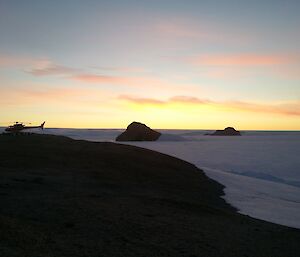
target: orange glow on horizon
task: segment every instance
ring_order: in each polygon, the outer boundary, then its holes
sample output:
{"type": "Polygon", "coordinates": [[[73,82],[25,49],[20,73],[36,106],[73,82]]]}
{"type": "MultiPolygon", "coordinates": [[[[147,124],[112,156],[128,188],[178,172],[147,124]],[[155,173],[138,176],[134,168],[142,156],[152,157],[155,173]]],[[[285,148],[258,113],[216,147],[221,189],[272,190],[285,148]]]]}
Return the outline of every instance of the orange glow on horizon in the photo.
{"type": "Polygon", "coordinates": [[[1,118],[2,126],[10,124],[3,124],[4,121],[30,121],[34,123],[47,120],[47,127],[97,128],[124,128],[133,121],[140,121],[154,128],[175,129],[217,129],[229,126],[244,130],[250,129],[255,130],[300,130],[300,102],[295,101],[265,104],[234,101],[224,102],[188,96],[173,96],[166,100],[151,98],[143,98],[126,95],[122,95],[117,97],[113,94],[104,92],[96,89],[65,89],[31,90],[27,90],[19,91],[13,95],[11,91],[3,92],[6,102],[1,103],[3,114],[1,118]]]}

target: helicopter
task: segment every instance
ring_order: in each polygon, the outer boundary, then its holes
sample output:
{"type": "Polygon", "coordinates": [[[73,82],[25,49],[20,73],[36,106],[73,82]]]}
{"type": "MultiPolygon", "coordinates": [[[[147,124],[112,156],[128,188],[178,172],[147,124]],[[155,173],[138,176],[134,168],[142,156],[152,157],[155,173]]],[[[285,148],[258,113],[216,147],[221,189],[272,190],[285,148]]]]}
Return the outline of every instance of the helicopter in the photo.
{"type": "Polygon", "coordinates": [[[14,133],[18,133],[22,131],[23,130],[38,128],[44,129],[44,127],[45,121],[39,126],[27,126],[22,123],[16,122],[15,123],[15,124],[10,126],[5,129],[6,132],[14,133]]]}

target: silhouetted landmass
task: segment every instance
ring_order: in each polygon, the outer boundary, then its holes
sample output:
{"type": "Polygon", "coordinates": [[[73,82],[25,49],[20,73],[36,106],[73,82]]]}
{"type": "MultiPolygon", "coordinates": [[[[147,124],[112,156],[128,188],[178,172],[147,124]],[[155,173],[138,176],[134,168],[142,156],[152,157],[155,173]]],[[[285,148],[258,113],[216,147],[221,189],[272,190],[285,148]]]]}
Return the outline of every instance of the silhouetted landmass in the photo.
{"type": "Polygon", "coordinates": [[[144,124],[139,122],[132,122],[123,133],[119,135],[116,139],[116,141],[155,141],[160,137],[161,133],[157,132],[158,131],[153,130],[144,124]]]}
{"type": "Polygon", "coordinates": [[[235,130],[233,127],[227,127],[223,130],[217,130],[213,133],[211,134],[207,134],[205,135],[220,136],[241,136],[241,135],[240,131],[235,130]]]}
{"type": "Polygon", "coordinates": [[[75,140],[60,136],[40,135],[33,134],[25,136],[0,136],[0,205],[0,256],[11,257],[36,257],[40,256],[55,257],[71,256],[76,257],[150,257],[175,256],[200,257],[225,256],[294,257],[299,255],[300,230],[298,230],[258,220],[239,214],[220,197],[223,193],[223,186],[205,176],[203,172],[185,161],[152,151],[132,146],[110,143],[97,143],[75,140]]]}

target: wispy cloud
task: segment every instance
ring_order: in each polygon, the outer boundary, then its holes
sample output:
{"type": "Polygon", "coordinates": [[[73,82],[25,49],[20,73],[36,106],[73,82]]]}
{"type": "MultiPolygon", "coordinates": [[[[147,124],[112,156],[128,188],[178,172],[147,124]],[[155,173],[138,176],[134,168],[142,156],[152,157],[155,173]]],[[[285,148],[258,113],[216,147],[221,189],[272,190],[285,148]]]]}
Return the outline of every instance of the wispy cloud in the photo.
{"type": "Polygon", "coordinates": [[[102,103],[112,98],[112,94],[106,91],[101,90],[96,88],[70,88],[62,86],[53,88],[52,85],[43,84],[38,88],[29,84],[27,88],[9,87],[5,87],[1,89],[1,99],[0,106],[31,106],[40,105],[42,108],[46,106],[51,106],[61,105],[70,107],[84,104],[87,105],[97,105],[101,102],[102,103]]]}
{"type": "Polygon", "coordinates": [[[197,105],[210,103],[212,101],[210,101],[206,99],[201,99],[196,97],[184,96],[176,96],[172,97],[167,100],[160,100],[152,98],[148,98],[138,97],[127,95],[120,95],[118,98],[126,101],[138,104],[147,105],[147,104],[154,105],[167,105],[171,103],[190,104],[197,104],[197,105]]]}
{"type": "Polygon", "coordinates": [[[77,99],[86,93],[86,90],[77,89],[55,88],[50,88],[45,86],[38,89],[34,88],[27,88],[23,89],[17,88],[2,88],[1,96],[3,97],[1,101],[1,106],[15,106],[30,105],[38,103],[43,105],[50,102],[65,102],[71,100],[77,99]]]}
{"type": "Polygon", "coordinates": [[[31,67],[32,68],[40,68],[49,65],[50,61],[46,58],[36,58],[25,56],[16,56],[4,54],[0,54],[0,67],[5,68],[23,68],[23,69],[31,67]]]}
{"type": "Polygon", "coordinates": [[[288,54],[266,54],[252,53],[254,54],[246,53],[237,54],[231,53],[233,54],[203,54],[185,57],[181,58],[180,61],[200,71],[202,76],[213,79],[230,79],[230,80],[246,78],[254,78],[258,76],[267,76],[273,78],[279,78],[295,80],[300,78],[300,53],[288,54]]]}
{"type": "Polygon", "coordinates": [[[111,67],[105,66],[102,66],[98,67],[92,67],[94,68],[101,71],[117,72],[128,73],[143,73],[147,72],[144,68],[140,67],[127,67],[123,66],[111,67]]]}
{"type": "Polygon", "coordinates": [[[170,97],[169,102],[177,102],[183,104],[185,103],[190,104],[206,104],[211,103],[211,101],[207,99],[201,99],[196,97],[186,96],[175,96],[171,98],[170,97]]]}
{"type": "MultiPolygon", "coordinates": [[[[49,63],[43,67],[32,69],[28,72],[35,76],[49,76],[64,75],[64,78],[83,83],[88,84],[96,84],[103,85],[101,84],[117,85],[121,85],[140,86],[152,84],[153,86],[157,85],[161,85],[163,83],[160,79],[146,77],[140,76],[142,77],[136,77],[116,75],[99,74],[91,72],[87,72],[82,69],[73,68],[53,63],[49,63]]],[[[113,73],[129,73],[134,71],[134,69],[127,68],[123,67],[123,68],[118,67],[114,68],[112,67],[103,68],[105,71],[109,71],[113,73]]]]}
{"type": "Polygon", "coordinates": [[[82,74],[77,74],[70,77],[70,79],[83,83],[89,84],[108,85],[113,85],[124,86],[128,87],[144,89],[144,90],[149,89],[171,90],[186,90],[189,86],[184,86],[169,82],[165,80],[156,77],[140,76],[139,77],[135,76],[129,76],[107,75],[100,75],[89,73],[82,74]]]}
{"type": "Polygon", "coordinates": [[[84,74],[73,75],[71,78],[74,80],[86,83],[90,83],[103,84],[103,83],[110,84],[118,84],[130,81],[130,78],[118,76],[102,75],[92,74],[88,73],[84,73],[84,74]]]}
{"type": "MultiPolygon", "coordinates": [[[[91,73],[87,73],[82,69],[70,67],[62,65],[49,62],[45,65],[43,67],[35,68],[29,71],[32,75],[39,76],[63,75],[68,75],[80,79],[78,80],[83,79],[88,77],[89,76],[100,77],[102,76],[100,75],[95,74],[91,73]]],[[[102,71],[100,72],[121,73],[143,73],[146,71],[142,68],[134,67],[93,67],[97,70],[102,71]]],[[[108,77],[110,76],[105,76],[105,75],[101,77],[108,77]]],[[[97,79],[93,79],[90,81],[94,81],[97,79]]]]}
{"type": "Polygon", "coordinates": [[[102,84],[119,85],[136,87],[159,86],[170,87],[174,86],[167,82],[155,77],[145,76],[145,71],[143,68],[133,67],[102,67],[96,68],[102,71],[101,74],[81,68],[75,68],[56,63],[48,59],[42,59],[18,56],[0,55],[0,67],[11,68],[18,69],[37,77],[56,76],[64,76],[62,78],[89,84],[102,84]],[[139,73],[140,76],[132,76],[132,73],[139,73]],[[126,76],[122,74],[128,74],[126,76]]]}
{"type": "Polygon", "coordinates": [[[80,72],[80,70],[78,69],[68,67],[56,64],[50,63],[40,68],[35,68],[29,71],[32,75],[39,76],[60,75],[69,75],[80,72]]]}
{"type": "Polygon", "coordinates": [[[127,95],[121,95],[117,98],[119,99],[134,103],[138,104],[147,105],[164,105],[168,103],[165,101],[155,99],[151,98],[136,97],[127,95]]]}
{"type": "Polygon", "coordinates": [[[249,45],[254,43],[252,42],[257,41],[256,36],[249,32],[245,32],[244,28],[236,26],[237,27],[228,26],[225,24],[216,23],[210,20],[201,20],[197,19],[189,18],[170,17],[167,21],[166,19],[159,20],[153,25],[154,35],[158,35],[160,39],[169,39],[169,42],[176,44],[176,40],[179,40],[188,44],[197,42],[203,44],[204,42],[217,45],[221,45],[223,46],[228,44],[240,46],[241,45],[249,45]]]}
{"type": "Polygon", "coordinates": [[[258,112],[270,113],[288,115],[296,116],[300,116],[300,101],[293,101],[274,104],[262,104],[252,103],[237,101],[230,101],[232,102],[224,103],[224,104],[233,109],[238,109],[247,111],[258,112]]]}
{"type": "Polygon", "coordinates": [[[202,65],[209,66],[263,66],[276,65],[287,64],[295,61],[295,57],[284,55],[279,55],[273,54],[275,55],[261,54],[215,54],[207,55],[209,54],[205,54],[186,58],[186,61],[191,64],[198,66],[202,65]]]}
{"type": "Polygon", "coordinates": [[[88,83],[107,84],[119,84],[136,86],[140,86],[152,84],[153,86],[156,85],[161,85],[164,83],[159,79],[148,77],[133,77],[119,76],[103,75],[99,75],[88,73],[84,73],[86,74],[80,74],[72,76],[72,79],[82,82],[88,83]]]}
{"type": "Polygon", "coordinates": [[[152,98],[143,98],[134,96],[124,95],[120,95],[119,99],[132,103],[140,105],[157,105],[158,107],[163,106],[167,108],[175,103],[183,106],[187,104],[194,105],[195,107],[208,105],[220,108],[226,110],[231,111],[245,111],[261,113],[270,113],[283,115],[300,116],[300,101],[292,101],[280,103],[268,104],[263,104],[246,102],[238,101],[214,101],[207,99],[203,98],[203,99],[195,97],[185,96],[175,96],[165,100],[156,99],[152,98]]]}
{"type": "Polygon", "coordinates": [[[193,27],[178,23],[167,21],[163,21],[165,22],[159,22],[159,23],[155,25],[155,29],[158,33],[160,35],[165,37],[178,38],[195,38],[193,39],[204,37],[208,35],[199,29],[197,29],[193,28],[193,27]]]}
{"type": "Polygon", "coordinates": [[[163,79],[159,77],[151,76],[151,74],[147,74],[143,68],[133,67],[100,67],[101,72],[90,71],[82,68],[75,68],[56,63],[47,59],[41,59],[18,57],[0,55],[0,67],[7,67],[23,71],[37,77],[58,76],[65,80],[70,80],[78,82],[82,85],[86,84],[103,85],[112,85],[131,88],[140,88],[144,90],[159,89],[162,91],[171,90],[182,91],[191,88],[195,89],[195,86],[191,85],[182,85],[178,83],[169,82],[167,79],[163,79]],[[132,74],[137,73],[139,74],[132,74]]]}
{"type": "Polygon", "coordinates": [[[8,68],[17,69],[27,72],[35,76],[43,76],[64,75],[71,75],[80,72],[81,70],[54,63],[47,58],[37,58],[25,56],[20,56],[6,55],[2,54],[0,57],[0,67],[4,68],[8,68]]]}

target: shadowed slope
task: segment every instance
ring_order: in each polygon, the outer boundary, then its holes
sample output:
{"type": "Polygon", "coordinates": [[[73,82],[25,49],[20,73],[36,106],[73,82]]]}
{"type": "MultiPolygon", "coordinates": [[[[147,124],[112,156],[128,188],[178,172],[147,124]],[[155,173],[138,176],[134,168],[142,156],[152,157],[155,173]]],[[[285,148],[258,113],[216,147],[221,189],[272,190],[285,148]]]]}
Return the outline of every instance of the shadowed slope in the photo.
{"type": "Polygon", "coordinates": [[[1,172],[0,191],[1,206],[0,211],[0,253],[5,256],[139,256],[296,256],[300,237],[300,231],[257,220],[238,214],[221,198],[222,186],[206,177],[203,172],[187,162],[162,154],[141,148],[111,143],[96,143],[72,140],[65,137],[42,135],[28,135],[30,136],[0,137],[0,168],[1,172]]]}

